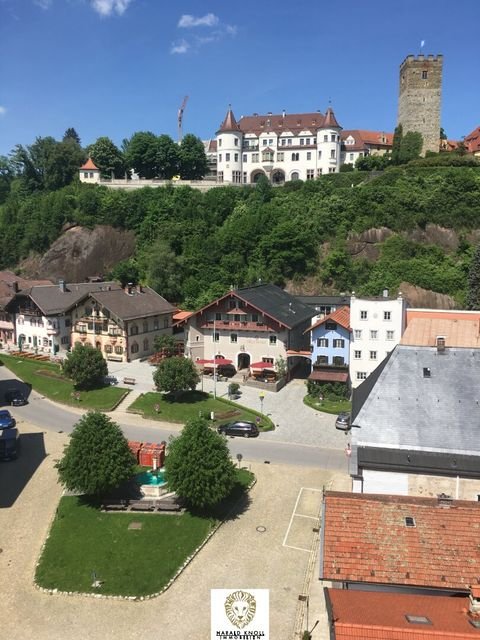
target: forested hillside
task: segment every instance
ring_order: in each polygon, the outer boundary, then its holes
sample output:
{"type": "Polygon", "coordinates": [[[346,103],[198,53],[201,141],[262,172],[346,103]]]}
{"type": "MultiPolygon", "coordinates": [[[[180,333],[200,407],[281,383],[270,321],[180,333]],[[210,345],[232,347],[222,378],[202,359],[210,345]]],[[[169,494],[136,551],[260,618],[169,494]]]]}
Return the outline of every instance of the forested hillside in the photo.
{"type": "Polygon", "coordinates": [[[68,222],[90,227],[101,224],[134,231],[137,239],[136,255],[117,267],[114,274],[124,280],[140,279],[153,287],[168,299],[192,308],[223,292],[231,285],[246,285],[261,280],[284,285],[290,279],[298,283],[307,277],[318,284],[318,290],[335,291],[355,290],[359,294],[378,295],[385,286],[393,290],[403,281],[452,295],[461,306],[465,298],[467,276],[477,236],[473,231],[480,228],[480,167],[435,167],[409,165],[390,168],[375,178],[364,171],[325,176],[312,182],[295,182],[274,188],[264,181],[256,187],[219,187],[204,193],[187,187],[147,188],[131,192],[75,183],[57,190],[29,192],[21,188],[21,181],[13,180],[3,191],[3,202],[0,206],[0,268],[14,268],[32,252],[45,252],[68,222]],[[395,232],[377,247],[374,258],[353,255],[352,238],[367,230],[385,227],[395,232]],[[416,241],[414,232],[430,224],[454,230],[456,240],[450,248],[416,241]]]}

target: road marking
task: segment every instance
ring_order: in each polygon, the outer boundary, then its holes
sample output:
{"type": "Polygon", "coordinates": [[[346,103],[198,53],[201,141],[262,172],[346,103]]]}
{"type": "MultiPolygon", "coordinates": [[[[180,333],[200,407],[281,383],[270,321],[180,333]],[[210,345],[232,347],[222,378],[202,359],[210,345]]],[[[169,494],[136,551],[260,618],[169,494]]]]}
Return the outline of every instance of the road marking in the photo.
{"type": "Polygon", "coordinates": [[[301,514],[295,514],[295,517],[299,517],[308,518],[316,520],[318,520],[320,519],[316,516],[312,516],[301,514]]]}
{"type": "Polygon", "coordinates": [[[303,518],[312,519],[319,522],[319,517],[312,516],[301,514],[296,513],[297,508],[303,492],[304,490],[306,491],[323,492],[323,489],[317,489],[306,487],[301,487],[298,494],[287,529],[282,545],[282,546],[293,549],[310,553],[312,548],[303,548],[287,544],[286,542],[288,538],[293,522],[294,517],[299,517],[303,518]]]}

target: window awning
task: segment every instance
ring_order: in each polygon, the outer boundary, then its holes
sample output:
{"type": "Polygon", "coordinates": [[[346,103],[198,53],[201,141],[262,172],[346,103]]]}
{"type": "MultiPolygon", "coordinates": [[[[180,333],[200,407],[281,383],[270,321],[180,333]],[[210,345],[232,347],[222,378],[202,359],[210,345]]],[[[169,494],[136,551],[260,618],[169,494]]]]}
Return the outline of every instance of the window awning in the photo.
{"type": "Polygon", "coordinates": [[[270,369],[274,370],[274,365],[273,363],[265,362],[261,361],[263,362],[259,362],[251,364],[250,363],[250,368],[253,369],[270,369]]]}

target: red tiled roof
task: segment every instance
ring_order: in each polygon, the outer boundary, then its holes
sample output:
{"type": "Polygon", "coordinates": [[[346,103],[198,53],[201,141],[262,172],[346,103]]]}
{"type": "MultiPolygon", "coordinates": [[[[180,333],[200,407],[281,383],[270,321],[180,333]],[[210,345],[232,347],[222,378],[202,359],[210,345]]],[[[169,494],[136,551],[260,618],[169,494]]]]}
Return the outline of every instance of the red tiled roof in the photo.
{"type": "Polygon", "coordinates": [[[224,120],[217,133],[231,131],[235,130],[239,130],[239,126],[234,116],[233,112],[230,107],[227,113],[224,120]]]}
{"type": "Polygon", "coordinates": [[[80,170],[99,170],[90,157],[89,157],[87,161],[84,165],[80,167],[80,170]]]}
{"type": "Polygon", "coordinates": [[[263,132],[271,132],[279,135],[283,132],[290,132],[298,134],[301,131],[305,130],[314,133],[323,126],[324,118],[323,114],[319,112],[295,114],[273,114],[246,116],[241,118],[239,122],[239,127],[243,133],[255,133],[258,135],[263,132]]]}
{"type": "Polygon", "coordinates": [[[308,377],[309,380],[325,382],[346,382],[348,378],[348,372],[333,371],[319,370],[314,370],[308,377]]]}
{"type": "Polygon", "coordinates": [[[368,149],[370,145],[373,146],[379,146],[384,147],[387,149],[392,147],[393,143],[393,133],[363,130],[344,130],[341,134],[341,139],[343,143],[350,135],[355,139],[355,143],[351,145],[344,145],[345,151],[352,151],[368,149]]]}
{"type": "Polygon", "coordinates": [[[466,147],[468,152],[473,153],[480,151],[480,127],[478,127],[469,134],[464,138],[464,143],[466,147]]]}
{"type": "Polygon", "coordinates": [[[348,306],[344,306],[337,309],[333,312],[323,318],[307,329],[304,333],[310,331],[328,321],[336,322],[346,329],[351,330],[350,325],[350,309],[348,306]]]}
{"type": "Polygon", "coordinates": [[[326,128],[329,127],[337,128],[341,128],[335,116],[332,108],[328,106],[325,116],[324,121],[322,126],[326,128]]]}
{"type": "Polygon", "coordinates": [[[331,603],[331,619],[334,623],[335,635],[336,640],[428,640],[432,638],[454,638],[458,640],[469,640],[474,636],[479,637],[479,630],[470,625],[468,612],[469,601],[468,597],[454,597],[435,595],[423,595],[332,589],[326,589],[326,597],[331,603]],[[432,624],[408,622],[406,615],[426,617],[432,624]]]}
{"type": "Polygon", "coordinates": [[[182,311],[180,310],[173,314],[173,321],[177,322],[185,320],[192,316],[194,312],[186,311],[182,311]]]}
{"type": "Polygon", "coordinates": [[[479,532],[480,528],[480,503],[465,501],[454,501],[447,507],[440,506],[437,499],[411,497],[328,492],[325,495],[325,520],[323,528],[324,544],[322,578],[327,580],[426,586],[438,588],[468,590],[469,585],[477,584],[480,564],[479,532]],[[405,517],[413,518],[416,526],[406,527],[405,517]]]}
{"type": "Polygon", "coordinates": [[[446,346],[453,347],[480,348],[480,312],[476,312],[476,318],[474,314],[466,314],[458,318],[439,318],[432,315],[426,318],[416,317],[410,318],[404,334],[402,336],[400,343],[404,345],[419,346],[436,346],[436,340],[438,336],[444,337],[446,346]]]}

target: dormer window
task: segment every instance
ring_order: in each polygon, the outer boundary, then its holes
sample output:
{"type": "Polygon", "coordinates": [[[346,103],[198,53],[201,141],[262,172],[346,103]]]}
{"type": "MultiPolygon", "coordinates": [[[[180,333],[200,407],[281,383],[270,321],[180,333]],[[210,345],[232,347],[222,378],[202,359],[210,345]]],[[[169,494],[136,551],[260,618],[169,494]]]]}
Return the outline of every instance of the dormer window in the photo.
{"type": "Polygon", "coordinates": [[[423,377],[426,378],[431,378],[431,369],[428,367],[424,367],[423,370],[423,377]]]}

